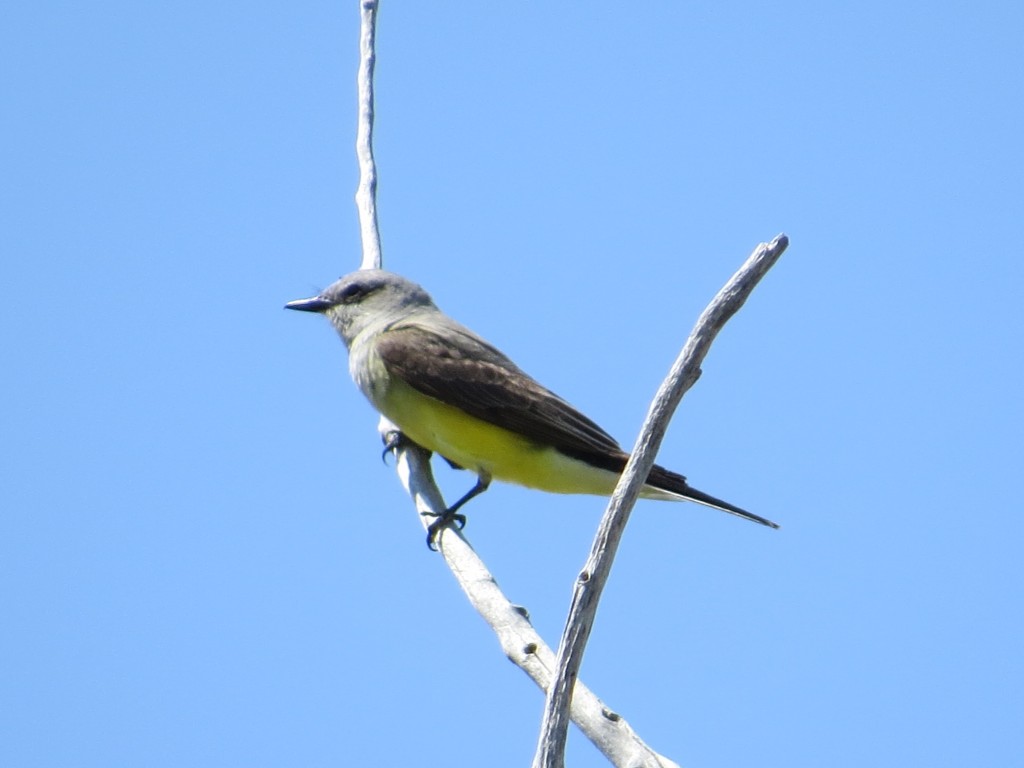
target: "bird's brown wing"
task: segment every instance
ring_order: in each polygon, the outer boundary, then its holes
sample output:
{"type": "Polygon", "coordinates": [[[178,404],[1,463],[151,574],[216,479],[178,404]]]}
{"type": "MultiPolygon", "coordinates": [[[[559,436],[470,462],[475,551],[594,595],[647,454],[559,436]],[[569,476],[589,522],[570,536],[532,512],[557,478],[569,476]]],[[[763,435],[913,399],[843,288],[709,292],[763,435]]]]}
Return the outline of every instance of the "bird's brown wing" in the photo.
{"type": "MultiPolygon", "coordinates": [[[[448,320],[443,336],[422,326],[411,323],[392,326],[378,338],[376,349],[388,371],[419,391],[491,424],[522,435],[542,445],[549,445],[568,455],[616,473],[623,472],[628,456],[608,433],[569,404],[527,375],[498,350],[459,324],[448,320]]],[[[684,476],[654,465],[647,482],[654,487],[774,528],[777,524],[688,486],[684,476]]]]}
{"type": "Polygon", "coordinates": [[[375,344],[377,353],[390,373],[424,394],[457,408],[478,419],[522,435],[542,445],[549,445],[569,455],[606,456],[623,455],[620,447],[610,435],[572,406],[527,375],[498,350],[462,326],[452,322],[446,325],[443,335],[417,324],[398,324],[383,332],[375,344]]]}

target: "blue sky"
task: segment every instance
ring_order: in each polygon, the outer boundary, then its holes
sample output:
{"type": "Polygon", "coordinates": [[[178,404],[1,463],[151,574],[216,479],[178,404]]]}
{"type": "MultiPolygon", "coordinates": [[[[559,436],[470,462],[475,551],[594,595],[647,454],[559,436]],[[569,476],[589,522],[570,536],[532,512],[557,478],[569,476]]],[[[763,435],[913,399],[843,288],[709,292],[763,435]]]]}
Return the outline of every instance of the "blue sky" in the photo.
{"type": "MultiPolygon", "coordinates": [[[[658,459],[703,489],[782,523],[775,533],[693,505],[639,504],[627,529],[581,676],[655,748],[686,766],[1010,765],[1019,760],[1024,687],[1022,585],[1020,227],[1024,210],[1024,12],[1018,4],[611,3],[538,4],[384,3],[379,28],[377,149],[385,265],[425,284],[437,301],[630,446],[649,402],[700,310],[757,243],[785,230],[792,247],[718,339],[673,422],[658,459]]],[[[375,416],[348,379],[343,346],[323,320],[281,310],[287,300],[309,295],[358,265],[354,143],[357,3],[35,3],[10,6],[0,27],[0,251],[3,255],[0,396],[0,764],[15,766],[525,765],[532,754],[543,701],[468,606],[439,558],[425,549],[419,523],[379,450],[375,416]]],[[[508,593],[554,644],[604,503],[497,486],[470,505],[468,535],[508,593]]],[[[572,766],[606,764],[577,734],[569,743],[572,766]]],[[[471,476],[438,470],[450,499],[467,489],[471,476]]]]}

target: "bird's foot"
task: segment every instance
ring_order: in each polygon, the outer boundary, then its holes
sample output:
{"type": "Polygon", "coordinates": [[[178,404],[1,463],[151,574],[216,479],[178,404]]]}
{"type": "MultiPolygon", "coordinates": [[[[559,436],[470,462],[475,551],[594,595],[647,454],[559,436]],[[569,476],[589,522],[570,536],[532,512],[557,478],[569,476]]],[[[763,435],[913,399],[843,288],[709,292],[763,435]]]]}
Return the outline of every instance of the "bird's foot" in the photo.
{"type": "Polygon", "coordinates": [[[393,453],[399,448],[412,443],[401,431],[396,430],[392,430],[385,433],[382,437],[384,445],[384,449],[381,455],[381,459],[386,465],[388,455],[393,453]]]}
{"type": "Polygon", "coordinates": [[[462,530],[466,523],[466,516],[462,514],[457,513],[453,507],[438,515],[428,512],[420,513],[424,516],[432,516],[436,518],[428,525],[426,541],[428,548],[432,551],[438,551],[435,542],[441,530],[454,524],[457,530],[462,530]]]}

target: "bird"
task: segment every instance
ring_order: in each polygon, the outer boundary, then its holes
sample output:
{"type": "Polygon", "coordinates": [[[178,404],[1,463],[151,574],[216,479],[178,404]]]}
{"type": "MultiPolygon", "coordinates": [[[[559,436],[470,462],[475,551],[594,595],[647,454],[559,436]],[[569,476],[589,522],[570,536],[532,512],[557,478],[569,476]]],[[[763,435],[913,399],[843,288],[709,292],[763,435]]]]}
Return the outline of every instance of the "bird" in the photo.
{"type": "MultiPolygon", "coordinates": [[[[378,269],[361,269],[344,276],[313,297],[288,302],[284,308],[325,315],[348,348],[350,376],[375,409],[399,428],[402,437],[444,458],[452,466],[476,474],[476,484],[429,525],[427,543],[432,549],[438,532],[452,523],[462,527],[466,517],[458,512],[466,503],[487,490],[493,479],[554,493],[611,496],[629,457],[613,437],[583,413],[532,378],[496,347],[440,310],[422,286],[396,273],[378,269]]],[[[690,486],[684,476],[656,464],[652,467],[640,494],[641,498],[694,502],[776,529],[778,524],[690,486]]]]}

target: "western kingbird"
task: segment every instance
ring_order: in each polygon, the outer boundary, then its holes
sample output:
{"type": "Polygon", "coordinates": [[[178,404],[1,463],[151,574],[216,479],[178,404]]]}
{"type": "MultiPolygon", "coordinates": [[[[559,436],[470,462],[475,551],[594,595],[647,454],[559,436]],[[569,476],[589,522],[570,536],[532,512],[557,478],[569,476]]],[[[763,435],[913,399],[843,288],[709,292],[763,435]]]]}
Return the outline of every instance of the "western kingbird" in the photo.
{"type": "MultiPolygon", "coordinates": [[[[582,413],[534,380],[491,344],[440,311],[424,288],[398,275],[381,270],[362,270],[346,275],[315,297],[289,302],[285,308],[325,314],[349,349],[349,370],[356,384],[377,410],[395,424],[407,438],[478,476],[477,484],[430,526],[428,544],[443,524],[466,521],[456,511],[496,479],[555,493],[611,495],[629,457],[612,437],[582,413]]],[[[655,464],[640,495],[644,498],[694,501],[777,529],[777,524],[688,486],[684,477],[655,464]]]]}

